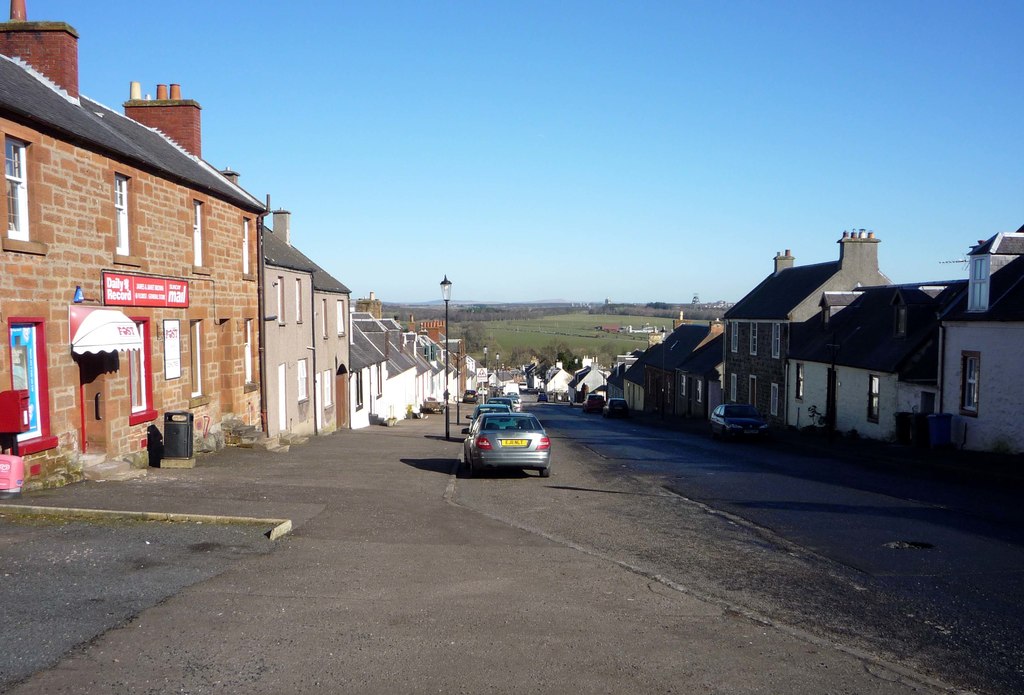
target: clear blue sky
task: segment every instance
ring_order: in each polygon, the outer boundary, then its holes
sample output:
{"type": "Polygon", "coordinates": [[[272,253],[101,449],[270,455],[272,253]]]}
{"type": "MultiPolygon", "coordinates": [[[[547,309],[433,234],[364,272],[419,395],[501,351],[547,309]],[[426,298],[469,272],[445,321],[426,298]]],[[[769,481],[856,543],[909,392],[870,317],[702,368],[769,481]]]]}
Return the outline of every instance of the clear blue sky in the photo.
{"type": "Polygon", "coordinates": [[[835,260],[842,231],[862,227],[879,235],[881,269],[896,283],[966,277],[959,259],[976,240],[1024,225],[1024,61],[1019,34],[1024,22],[1024,2],[923,1],[845,2],[516,2],[179,0],[162,3],[131,0],[27,0],[29,20],[65,20],[80,33],[81,92],[118,109],[135,79],[153,96],[157,84],[174,82],[202,105],[204,157],[215,166],[237,169],[247,191],[293,213],[293,243],[363,297],[372,290],[385,301],[433,301],[444,273],[453,281],[454,300],[690,301],[740,298],[771,271],[773,254],[789,247],[800,264],[835,260]]]}

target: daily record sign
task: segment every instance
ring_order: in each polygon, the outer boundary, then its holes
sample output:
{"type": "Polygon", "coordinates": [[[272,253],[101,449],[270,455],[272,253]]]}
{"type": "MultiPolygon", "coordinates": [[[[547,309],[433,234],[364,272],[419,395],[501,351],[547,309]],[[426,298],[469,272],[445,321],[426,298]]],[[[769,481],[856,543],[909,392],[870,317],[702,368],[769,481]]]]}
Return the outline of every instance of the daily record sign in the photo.
{"type": "Polygon", "coordinates": [[[116,306],[157,307],[168,307],[187,308],[189,304],[189,289],[187,281],[104,272],[102,273],[104,304],[116,306]]]}

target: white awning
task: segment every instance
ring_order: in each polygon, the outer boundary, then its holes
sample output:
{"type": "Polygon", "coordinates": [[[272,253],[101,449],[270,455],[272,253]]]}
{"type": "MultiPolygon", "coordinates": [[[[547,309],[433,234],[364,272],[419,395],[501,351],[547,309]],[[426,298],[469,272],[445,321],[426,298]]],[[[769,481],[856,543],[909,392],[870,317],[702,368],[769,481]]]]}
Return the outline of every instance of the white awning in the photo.
{"type": "Polygon", "coordinates": [[[80,354],[142,349],[143,345],[142,338],[135,323],[121,311],[115,309],[69,306],[71,344],[73,352],[80,354]]]}

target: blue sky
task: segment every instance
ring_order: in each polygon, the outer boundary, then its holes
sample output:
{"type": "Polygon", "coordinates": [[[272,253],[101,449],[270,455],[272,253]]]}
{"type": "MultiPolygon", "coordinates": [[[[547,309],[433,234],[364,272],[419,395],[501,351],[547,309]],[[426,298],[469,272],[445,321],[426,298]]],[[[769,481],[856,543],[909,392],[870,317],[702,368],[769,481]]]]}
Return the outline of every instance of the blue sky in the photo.
{"type": "Polygon", "coordinates": [[[438,282],[447,273],[455,301],[600,300],[688,302],[691,298],[737,300],[771,271],[774,253],[791,248],[798,265],[835,260],[843,230],[864,228],[877,232],[881,269],[896,283],[966,277],[959,259],[976,240],[1024,225],[1023,76],[1019,29],[1024,23],[1024,2],[574,2],[335,2],[232,0],[174,2],[27,0],[29,20],[68,21],[79,33],[81,92],[119,109],[134,79],[155,96],[156,84],[175,82],[203,107],[203,153],[214,166],[235,168],[248,191],[292,212],[293,243],[351,288],[355,297],[374,292],[385,301],[428,301],[439,297],[438,282]]]}

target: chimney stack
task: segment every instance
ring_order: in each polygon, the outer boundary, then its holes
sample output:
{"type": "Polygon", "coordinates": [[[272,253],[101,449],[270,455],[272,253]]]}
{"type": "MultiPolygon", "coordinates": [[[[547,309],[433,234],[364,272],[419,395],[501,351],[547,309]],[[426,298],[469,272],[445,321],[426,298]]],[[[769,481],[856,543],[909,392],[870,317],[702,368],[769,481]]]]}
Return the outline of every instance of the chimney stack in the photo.
{"type": "Polygon", "coordinates": [[[858,272],[878,273],[878,245],[881,241],[871,232],[861,229],[848,232],[844,231],[842,238],[836,242],[840,244],[840,268],[844,270],[853,269],[858,272]]]}
{"type": "Polygon", "coordinates": [[[78,57],[78,34],[71,26],[63,22],[28,22],[25,0],[12,0],[10,6],[10,21],[0,24],[0,54],[22,60],[66,92],[72,98],[79,99],[78,57]]]}
{"type": "Polygon", "coordinates": [[[240,174],[234,171],[230,167],[219,172],[232,183],[238,185],[240,174]]]}
{"type": "Polygon", "coordinates": [[[290,212],[282,209],[273,212],[273,233],[290,246],[290,212]]]}
{"type": "Polygon", "coordinates": [[[137,88],[138,82],[131,82],[130,100],[124,103],[124,112],[126,116],[146,126],[160,131],[192,155],[201,158],[201,107],[196,101],[182,98],[180,84],[171,83],[169,92],[166,84],[157,84],[157,95],[155,100],[141,99],[141,90],[137,88]]]}
{"type": "Polygon", "coordinates": [[[775,269],[775,273],[777,273],[784,269],[794,267],[795,259],[791,254],[790,249],[786,249],[784,254],[778,252],[774,259],[775,269]]]}

